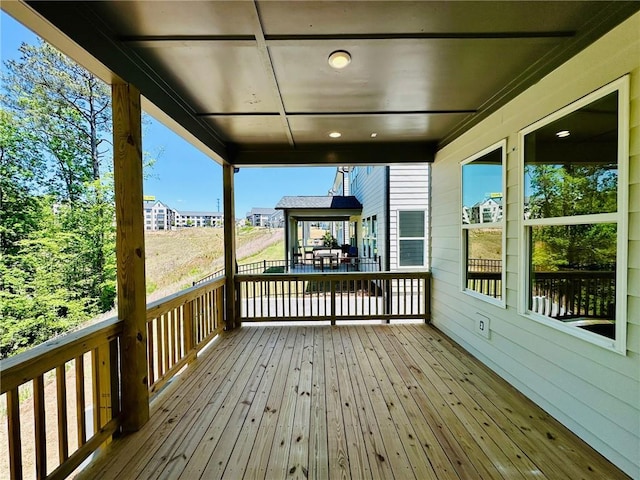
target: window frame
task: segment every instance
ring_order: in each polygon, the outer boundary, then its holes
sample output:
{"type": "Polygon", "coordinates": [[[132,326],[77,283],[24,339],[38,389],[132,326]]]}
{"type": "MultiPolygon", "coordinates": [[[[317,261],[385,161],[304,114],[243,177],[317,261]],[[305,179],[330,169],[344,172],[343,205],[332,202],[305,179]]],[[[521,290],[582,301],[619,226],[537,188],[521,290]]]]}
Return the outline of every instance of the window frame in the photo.
{"type": "Polygon", "coordinates": [[[518,301],[518,311],[521,316],[619,354],[626,355],[627,335],[627,305],[628,233],[629,163],[629,75],[625,75],[548,115],[519,131],[518,135],[519,155],[519,200],[520,244],[519,248],[520,262],[520,293],[518,301]],[[618,92],[618,145],[617,162],[618,168],[617,187],[617,211],[612,213],[604,213],[534,219],[525,219],[524,199],[525,195],[525,136],[586,106],[616,91],[618,92]],[[615,340],[565,323],[529,310],[530,243],[531,227],[539,226],[592,224],[597,223],[615,223],[617,228],[616,253],[616,285],[615,340]]]}
{"type": "Polygon", "coordinates": [[[397,238],[396,242],[397,254],[396,259],[398,268],[411,269],[425,269],[428,265],[428,253],[427,249],[428,231],[428,210],[416,208],[408,208],[406,209],[399,209],[396,211],[397,227],[397,238]],[[400,234],[401,229],[400,226],[400,216],[401,212],[420,212],[423,214],[424,224],[423,237],[401,237],[400,234]],[[423,257],[421,265],[402,265],[400,262],[401,257],[400,250],[400,245],[402,240],[422,240],[423,244],[423,257]]]}
{"type": "Polygon", "coordinates": [[[460,287],[462,293],[502,308],[506,308],[506,251],[507,243],[506,238],[507,198],[506,163],[507,155],[507,140],[503,139],[470,156],[460,162],[460,197],[459,201],[460,209],[458,217],[460,224],[461,231],[460,242],[460,287]],[[485,223],[466,224],[462,223],[464,203],[463,167],[496,150],[501,150],[502,178],[501,177],[502,195],[502,218],[500,222],[491,223],[489,228],[485,223]],[[498,227],[502,230],[501,241],[501,298],[499,299],[467,288],[467,243],[465,230],[485,229],[490,228],[494,228],[498,227]]]}

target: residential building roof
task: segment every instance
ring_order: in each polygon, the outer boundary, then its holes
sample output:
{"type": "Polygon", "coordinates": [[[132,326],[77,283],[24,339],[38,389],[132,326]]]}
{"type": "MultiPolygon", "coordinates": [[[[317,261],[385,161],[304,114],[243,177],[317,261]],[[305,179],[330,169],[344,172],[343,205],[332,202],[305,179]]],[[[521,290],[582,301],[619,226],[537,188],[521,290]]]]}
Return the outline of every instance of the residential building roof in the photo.
{"type": "Polygon", "coordinates": [[[284,210],[285,209],[362,209],[362,205],[355,196],[285,196],[276,204],[276,209],[284,210]]]}
{"type": "Polygon", "coordinates": [[[270,215],[274,213],[276,209],[272,208],[252,208],[248,215],[270,215]]]}
{"type": "Polygon", "coordinates": [[[178,214],[182,216],[209,216],[220,217],[224,216],[222,212],[200,211],[177,211],[178,214]]]}

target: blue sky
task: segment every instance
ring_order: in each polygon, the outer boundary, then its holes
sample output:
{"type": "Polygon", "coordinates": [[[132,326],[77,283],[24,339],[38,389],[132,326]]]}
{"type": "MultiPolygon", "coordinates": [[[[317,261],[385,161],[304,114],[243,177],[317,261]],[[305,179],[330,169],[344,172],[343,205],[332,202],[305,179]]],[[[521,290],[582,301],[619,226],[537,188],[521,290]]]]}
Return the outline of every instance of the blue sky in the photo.
{"type": "MultiPolygon", "coordinates": [[[[173,208],[180,210],[218,210],[218,200],[222,211],[222,167],[156,120],[152,119],[150,123],[145,125],[143,133],[143,149],[151,154],[156,161],[150,177],[144,181],[144,195],[153,195],[173,208]]],[[[332,185],[335,174],[335,167],[301,168],[243,168],[235,175],[235,189],[236,217],[241,217],[253,207],[274,207],[281,197],[287,195],[326,195],[332,185]]],[[[37,36],[3,12],[0,13],[1,47],[0,55],[3,61],[18,57],[18,48],[22,42],[36,44],[37,36]]]]}

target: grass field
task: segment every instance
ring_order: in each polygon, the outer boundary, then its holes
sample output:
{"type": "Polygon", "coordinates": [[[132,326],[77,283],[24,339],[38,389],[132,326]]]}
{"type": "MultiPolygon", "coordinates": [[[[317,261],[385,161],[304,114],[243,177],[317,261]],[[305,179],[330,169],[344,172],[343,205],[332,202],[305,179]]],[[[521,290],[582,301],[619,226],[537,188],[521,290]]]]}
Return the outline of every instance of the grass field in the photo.
{"type": "MultiPolygon", "coordinates": [[[[179,291],[192,285],[192,282],[224,267],[224,243],[223,230],[215,228],[187,228],[175,231],[155,232],[145,232],[147,300],[152,301],[179,291]]],[[[236,231],[237,258],[239,263],[246,263],[267,259],[284,259],[283,229],[269,229],[249,227],[244,227],[236,231]]]]}

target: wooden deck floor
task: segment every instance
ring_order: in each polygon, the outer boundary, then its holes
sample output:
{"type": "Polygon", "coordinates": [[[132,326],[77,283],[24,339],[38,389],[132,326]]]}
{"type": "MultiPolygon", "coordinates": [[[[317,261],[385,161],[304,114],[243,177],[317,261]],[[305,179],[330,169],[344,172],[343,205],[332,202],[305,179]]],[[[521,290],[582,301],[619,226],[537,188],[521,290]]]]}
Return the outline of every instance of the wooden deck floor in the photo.
{"type": "Polygon", "coordinates": [[[604,479],[627,478],[622,472],[432,327],[425,325],[385,325],[381,326],[295,327],[244,327],[221,338],[200,358],[193,371],[179,380],[153,404],[151,421],[139,432],[112,443],[107,453],[82,474],[80,478],[263,479],[305,478],[316,479],[392,479],[604,479]]]}

